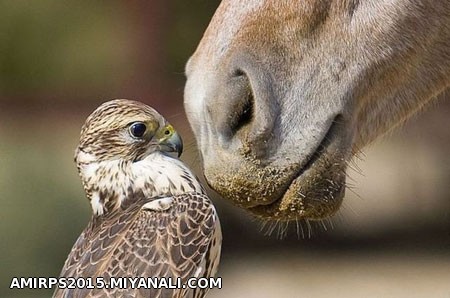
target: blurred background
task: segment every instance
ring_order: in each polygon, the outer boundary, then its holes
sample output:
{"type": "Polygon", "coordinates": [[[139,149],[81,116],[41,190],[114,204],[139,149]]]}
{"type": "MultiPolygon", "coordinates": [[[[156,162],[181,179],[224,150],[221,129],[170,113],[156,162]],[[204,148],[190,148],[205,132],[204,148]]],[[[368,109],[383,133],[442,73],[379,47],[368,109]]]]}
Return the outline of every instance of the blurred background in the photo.
{"type": "MultiPolygon", "coordinates": [[[[104,101],[115,98],[129,98],[146,102],[166,116],[181,133],[187,147],[183,159],[201,176],[201,171],[195,143],[185,117],[182,102],[185,63],[194,50],[218,4],[219,0],[78,1],[43,0],[39,1],[0,1],[0,287],[0,297],[49,297],[52,290],[9,290],[11,277],[32,277],[57,276],[74,242],[89,220],[91,211],[82,189],[73,160],[74,149],[77,145],[80,128],[88,114],[104,101]]],[[[444,95],[425,111],[410,121],[401,129],[372,145],[356,160],[349,175],[352,187],[348,190],[342,210],[329,222],[300,226],[305,233],[296,233],[296,227],[289,227],[288,236],[281,240],[277,236],[278,227],[265,226],[213,194],[222,222],[224,237],[223,256],[219,275],[223,277],[223,289],[211,291],[211,297],[450,297],[450,101],[444,95]]]]}

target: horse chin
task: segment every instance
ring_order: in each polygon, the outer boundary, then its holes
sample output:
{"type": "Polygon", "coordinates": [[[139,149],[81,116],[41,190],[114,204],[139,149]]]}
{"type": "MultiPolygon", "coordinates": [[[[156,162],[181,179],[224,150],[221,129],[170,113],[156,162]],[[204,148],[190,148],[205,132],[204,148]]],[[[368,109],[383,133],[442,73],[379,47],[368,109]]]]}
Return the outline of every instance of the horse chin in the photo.
{"type": "Polygon", "coordinates": [[[312,220],[320,220],[334,215],[341,205],[345,192],[345,175],[346,164],[344,159],[333,156],[323,156],[315,161],[313,165],[292,181],[284,193],[276,200],[271,204],[255,206],[247,209],[253,214],[262,219],[286,221],[305,219],[312,220]]]}

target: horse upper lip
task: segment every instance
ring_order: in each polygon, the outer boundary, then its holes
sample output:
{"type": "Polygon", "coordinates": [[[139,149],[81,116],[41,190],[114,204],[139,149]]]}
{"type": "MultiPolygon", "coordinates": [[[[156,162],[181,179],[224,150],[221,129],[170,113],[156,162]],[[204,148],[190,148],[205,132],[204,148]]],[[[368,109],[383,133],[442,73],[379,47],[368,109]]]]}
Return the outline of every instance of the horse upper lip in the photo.
{"type": "Polygon", "coordinates": [[[341,117],[339,114],[338,116],[334,117],[330,124],[328,129],[321,141],[311,155],[307,160],[307,161],[300,169],[298,173],[291,182],[291,183],[309,169],[314,163],[317,160],[326,152],[331,143],[332,143],[336,126],[339,121],[337,119],[341,117]]]}

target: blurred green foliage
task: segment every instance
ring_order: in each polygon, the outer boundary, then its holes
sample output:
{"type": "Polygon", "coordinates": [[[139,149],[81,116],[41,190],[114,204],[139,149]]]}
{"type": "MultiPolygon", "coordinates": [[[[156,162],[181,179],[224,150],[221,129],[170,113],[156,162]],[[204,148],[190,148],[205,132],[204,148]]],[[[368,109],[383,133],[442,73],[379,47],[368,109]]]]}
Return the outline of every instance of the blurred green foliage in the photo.
{"type": "MultiPolygon", "coordinates": [[[[190,54],[194,52],[203,33],[220,1],[216,0],[200,0],[188,1],[179,0],[175,1],[171,1],[170,8],[171,14],[177,17],[170,20],[170,24],[166,42],[167,42],[168,52],[170,58],[171,72],[178,74],[184,71],[184,67],[190,54]]],[[[184,83],[184,76],[175,76],[179,79],[182,78],[184,83]]]]}
{"type": "Polygon", "coordinates": [[[2,94],[12,96],[68,88],[80,85],[93,87],[102,82],[118,83],[124,74],[122,70],[126,64],[126,45],[127,27],[122,25],[125,18],[120,12],[120,7],[117,1],[97,2],[60,1],[56,0],[26,1],[0,1],[0,89],[2,94]]]}
{"type": "Polygon", "coordinates": [[[93,90],[109,90],[100,94],[109,93],[114,94],[111,89],[119,93],[129,81],[144,80],[148,73],[140,73],[139,69],[148,56],[159,55],[156,60],[165,62],[154,70],[149,64],[147,72],[156,73],[171,81],[168,83],[182,87],[184,80],[183,69],[188,57],[193,52],[219,1],[194,0],[190,1],[164,1],[160,0],[127,2],[117,1],[100,2],[44,0],[38,1],[0,1],[0,101],[13,98],[22,100],[21,96],[26,96],[27,101],[42,101],[42,96],[54,92],[65,95],[58,97],[57,101],[78,101],[81,96],[91,96],[93,90]],[[153,15],[160,21],[159,27],[149,30],[146,26],[152,24],[151,19],[153,15]],[[156,49],[138,49],[152,43],[156,45],[161,53],[157,53],[156,49]],[[149,40],[155,37],[148,33],[159,32],[154,35],[162,40],[149,40]],[[150,11],[143,13],[138,10],[143,3],[142,7],[150,11]],[[149,42],[142,41],[147,37],[149,42]],[[76,90],[77,94],[68,91],[76,90]]]}
{"type": "Polygon", "coordinates": [[[0,275],[2,283],[0,290],[0,296],[5,297],[13,294],[20,295],[36,295],[35,291],[21,291],[5,292],[13,276],[58,276],[58,268],[63,263],[67,253],[75,240],[74,236],[80,232],[80,227],[85,226],[89,216],[89,207],[85,199],[72,161],[73,149],[74,145],[64,140],[64,136],[77,136],[75,129],[62,125],[58,127],[52,127],[49,122],[50,131],[46,129],[23,133],[19,132],[12,134],[1,131],[0,136],[2,142],[0,149],[1,158],[0,163],[0,201],[1,205],[0,212],[1,225],[0,232],[2,239],[0,249],[2,260],[0,275]],[[55,138],[56,133],[60,136],[55,138]]]}

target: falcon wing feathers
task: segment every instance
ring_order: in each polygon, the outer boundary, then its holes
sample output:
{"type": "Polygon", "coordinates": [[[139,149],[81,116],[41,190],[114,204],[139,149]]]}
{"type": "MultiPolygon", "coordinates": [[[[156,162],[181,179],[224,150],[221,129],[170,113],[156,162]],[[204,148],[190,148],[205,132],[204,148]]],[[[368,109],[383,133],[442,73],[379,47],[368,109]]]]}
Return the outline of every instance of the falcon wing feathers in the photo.
{"type": "MultiPolygon", "coordinates": [[[[117,210],[103,217],[94,217],[78,239],[67,260],[61,275],[63,277],[96,277],[104,277],[106,282],[111,277],[164,277],[181,278],[183,283],[190,277],[200,277],[207,276],[206,272],[211,271],[211,259],[215,260],[220,256],[210,256],[219,252],[213,250],[212,243],[221,240],[215,239],[218,222],[214,208],[205,194],[196,193],[187,193],[172,197],[172,205],[166,210],[159,211],[143,209],[143,205],[155,199],[139,199],[122,210],[117,210]]],[[[125,293],[131,297],[203,297],[205,290],[175,289],[135,289],[133,294],[129,289],[113,288],[115,289],[72,289],[60,290],[55,293],[55,297],[70,297],[121,296],[125,293]]]]}

